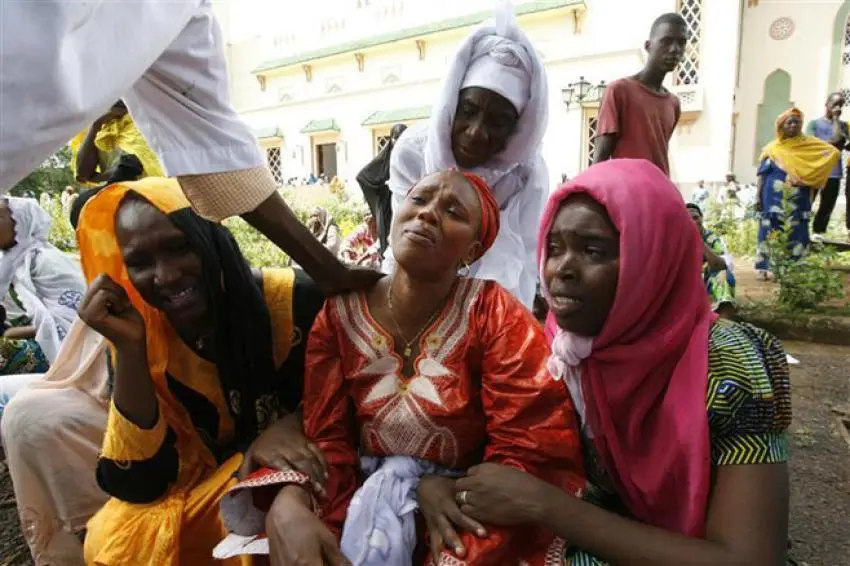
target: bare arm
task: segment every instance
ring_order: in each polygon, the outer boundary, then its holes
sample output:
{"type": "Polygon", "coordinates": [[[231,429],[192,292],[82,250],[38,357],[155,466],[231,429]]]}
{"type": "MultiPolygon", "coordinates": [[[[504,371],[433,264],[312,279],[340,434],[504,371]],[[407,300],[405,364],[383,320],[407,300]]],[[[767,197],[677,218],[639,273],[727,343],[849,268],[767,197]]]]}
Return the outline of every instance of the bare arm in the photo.
{"type": "Polygon", "coordinates": [[[146,347],[146,331],[143,318],[135,308],[124,290],[105,274],[94,280],[78,312],[80,319],[112,343],[116,352],[115,384],[113,402],[125,418],[142,429],[152,429],[157,422],[158,404],[151,375],[149,370],[146,347]]]}
{"type": "Polygon", "coordinates": [[[691,538],[629,520],[571,496],[552,486],[545,486],[539,498],[539,523],[573,544],[611,563],[627,566],[656,566],[689,564],[694,566],[747,565],[782,566],[785,562],[788,508],[788,473],[786,464],[719,466],[709,505],[705,539],[691,538]]]}
{"type": "Polygon", "coordinates": [[[36,337],[36,330],[35,326],[29,325],[27,326],[15,327],[11,327],[3,333],[3,337],[14,339],[28,339],[36,337]]]}
{"type": "Polygon", "coordinates": [[[722,271],[727,269],[726,261],[722,257],[717,255],[711,248],[709,245],[704,243],[704,255],[705,259],[709,266],[712,271],[722,271]]]}
{"type": "Polygon", "coordinates": [[[593,158],[593,164],[599,163],[607,160],[611,158],[616,148],[617,138],[615,134],[608,134],[604,135],[596,136],[596,146],[593,158]]]}
{"type": "MultiPolygon", "coordinates": [[[[278,193],[274,193],[254,210],[243,215],[245,220],[283,250],[317,282],[325,293],[332,294],[338,290],[348,274],[347,268],[323,245],[316,239],[305,225],[301,223],[278,193]]],[[[379,274],[375,274],[375,279],[379,278],[379,274]]]]}
{"type": "Polygon", "coordinates": [[[101,119],[97,119],[92,125],[85,139],[78,152],[76,165],[77,171],[76,181],[81,182],[105,182],[108,177],[108,173],[100,162],[99,152],[95,143],[98,134],[104,123],[101,119]],[[100,165],[101,171],[97,172],[100,165]]]}

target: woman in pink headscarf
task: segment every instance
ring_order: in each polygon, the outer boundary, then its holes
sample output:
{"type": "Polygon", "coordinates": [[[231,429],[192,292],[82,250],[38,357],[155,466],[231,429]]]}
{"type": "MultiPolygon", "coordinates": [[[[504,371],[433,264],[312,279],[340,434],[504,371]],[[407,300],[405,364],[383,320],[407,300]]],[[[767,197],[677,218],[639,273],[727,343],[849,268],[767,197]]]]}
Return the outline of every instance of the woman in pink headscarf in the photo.
{"type": "Polygon", "coordinates": [[[589,483],[581,500],[522,472],[484,463],[456,482],[465,515],[487,523],[505,525],[531,524],[547,528],[570,543],[564,557],[566,564],[784,564],[788,515],[787,427],[791,416],[788,370],[783,349],[775,338],[752,326],[719,319],[711,311],[701,278],[702,244],[678,191],[660,170],[643,160],[617,160],[598,164],[554,192],[545,210],[538,249],[543,293],[550,307],[549,325],[554,337],[549,370],[567,383],[582,422],[582,437],[589,483]]]}

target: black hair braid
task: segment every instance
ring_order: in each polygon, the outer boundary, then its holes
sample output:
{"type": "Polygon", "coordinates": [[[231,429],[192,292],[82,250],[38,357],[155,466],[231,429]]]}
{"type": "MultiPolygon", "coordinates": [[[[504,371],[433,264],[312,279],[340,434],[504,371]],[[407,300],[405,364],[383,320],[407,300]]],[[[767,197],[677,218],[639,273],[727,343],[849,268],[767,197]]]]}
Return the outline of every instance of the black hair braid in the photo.
{"type": "Polygon", "coordinates": [[[186,208],[169,215],[174,224],[183,231],[196,253],[201,257],[205,281],[214,320],[216,357],[215,361],[228,404],[236,422],[236,443],[243,446],[251,442],[268,422],[260,422],[257,409],[257,401],[275,391],[275,371],[272,348],[271,317],[261,289],[257,284],[253,273],[231,233],[224,227],[201,218],[186,208]]]}

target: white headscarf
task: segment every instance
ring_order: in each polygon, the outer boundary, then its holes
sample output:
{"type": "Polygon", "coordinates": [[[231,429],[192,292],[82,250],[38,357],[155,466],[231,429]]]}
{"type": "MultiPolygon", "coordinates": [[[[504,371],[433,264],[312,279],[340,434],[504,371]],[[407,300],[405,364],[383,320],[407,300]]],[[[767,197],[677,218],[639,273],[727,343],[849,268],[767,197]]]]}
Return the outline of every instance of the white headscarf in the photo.
{"type": "MultiPolygon", "coordinates": [[[[497,281],[530,309],[533,303],[537,283],[536,252],[537,227],[549,192],[548,172],[540,150],[548,122],[548,88],[546,74],[541,59],[528,38],[518,27],[510,3],[503,0],[497,3],[494,20],[478,27],[462,42],[451,63],[428,123],[410,127],[398,140],[391,156],[389,187],[393,194],[392,209],[397,210],[410,187],[429,174],[458,167],[451,148],[451,132],[461,88],[477,85],[501,94],[517,108],[519,116],[516,132],[508,139],[506,148],[484,165],[471,169],[489,184],[500,207],[500,231],[494,244],[480,260],[471,266],[470,276],[497,281]]],[[[391,248],[385,255],[384,271],[389,273],[396,267],[391,248]]]]}
{"type": "Polygon", "coordinates": [[[544,67],[533,45],[517,24],[511,4],[506,1],[498,1],[493,21],[482,24],[467,37],[456,52],[443,85],[441,95],[435,103],[428,125],[428,140],[425,146],[425,157],[428,173],[458,167],[451,149],[451,131],[461,89],[470,86],[479,86],[496,92],[511,101],[520,115],[516,132],[509,139],[506,149],[492,159],[487,167],[512,167],[527,161],[539,152],[548,122],[548,84],[544,67]]]}
{"type": "Polygon", "coordinates": [[[52,221],[49,215],[34,199],[6,197],[7,202],[15,223],[15,245],[0,254],[0,292],[5,302],[13,284],[17,296],[36,329],[36,340],[47,358],[52,363],[55,359],[62,341],[76,318],[76,312],[86,286],[80,268],[68,257],[47,241],[52,221]],[[38,285],[33,282],[33,271],[39,272],[38,285]]]}

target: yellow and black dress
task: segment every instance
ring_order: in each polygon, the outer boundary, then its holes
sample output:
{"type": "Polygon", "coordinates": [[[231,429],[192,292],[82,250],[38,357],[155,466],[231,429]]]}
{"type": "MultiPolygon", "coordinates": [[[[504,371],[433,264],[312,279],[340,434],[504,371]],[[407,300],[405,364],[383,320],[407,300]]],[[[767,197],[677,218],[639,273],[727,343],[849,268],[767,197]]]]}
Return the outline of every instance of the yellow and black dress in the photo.
{"type": "Polygon", "coordinates": [[[89,522],[85,546],[86,563],[106,566],[130,564],[155,566],[216,564],[211,551],[224,534],[218,513],[218,501],[232,484],[248,444],[280,413],[298,407],[302,392],[306,336],[324,300],[316,286],[303,272],[287,269],[263,270],[261,284],[252,274],[226,229],[195,216],[175,181],[153,178],[133,183],[111,185],[87,203],[83,212],[78,233],[84,270],[88,281],[105,272],[124,288],[146,322],[148,360],[157,395],[159,413],[154,427],[143,430],[125,418],[113,403],[110,408],[106,432],[97,470],[98,484],[113,497],[89,522]],[[203,261],[206,281],[219,281],[220,285],[209,285],[216,318],[217,361],[204,360],[179,338],[162,313],[144,302],[130,283],[114,234],[115,214],[127,193],[132,191],[151,203],[184,231],[203,261]]]}

